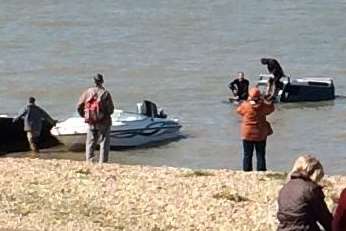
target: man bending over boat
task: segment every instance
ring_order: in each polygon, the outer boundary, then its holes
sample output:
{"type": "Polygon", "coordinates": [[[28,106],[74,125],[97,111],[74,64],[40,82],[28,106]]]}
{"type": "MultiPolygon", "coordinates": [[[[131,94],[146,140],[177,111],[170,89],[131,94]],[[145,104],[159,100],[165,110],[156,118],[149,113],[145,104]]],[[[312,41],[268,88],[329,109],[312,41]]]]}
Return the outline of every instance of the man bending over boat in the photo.
{"type": "Polygon", "coordinates": [[[238,72],[238,78],[234,80],[228,85],[232,92],[234,96],[237,100],[245,100],[248,98],[248,94],[249,82],[244,76],[244,72],[238,72]]]}
{"type": "Polygon", "coordinates": [[[80,98],[77,106],[77,110],[80,116],[85,118],[85,122],[90,126],[87,133],[86,144],[86,162],[93,162],[95,155],[94,153],[97,145],[98,141],[100,142],[100,152],[99,163],[108,162],[109,151],[110,147],[110,129],[112,124],[111,115],[114,110],[114,106],[111,94],[103,87],[104,80],[102,74],[97,74],[94,78],[95,87],[92,87],[88,89],[82,94],[80,98]]]}
{"type": "Polygon", "coordinates": [[[261,62],[263,65],[267,65],[268,72],[271,74],[273,74],[274,77],[269,79],[268,84],[269,82],[266,94],[266,97],[270,99],[276,97],[279,91],[279,90],[283,88],[283,83],[279,80],[286,75],[284,73],[279,63],[276,59],[267,58],[263,58],[262,57],[261,62]]]}
{"type": "Polygon", "coordinates": [[[39,149],[39,148],[38,144],[41,133],[42,127],[42,121],[45,120],[50,124],[53,126],[56,124],[57,120],[52,119],[52,117],[43,109],[37,105],[35,103],[35,98],[33,97],[29,97],[28,102],[28,103],[17,117],[13,119],[13,122],[17,122],[20,118],[24,118],[24,130],[27,134],[27,138],[31,149],[33,153],[33,157],[38,157],[39,149]]]}

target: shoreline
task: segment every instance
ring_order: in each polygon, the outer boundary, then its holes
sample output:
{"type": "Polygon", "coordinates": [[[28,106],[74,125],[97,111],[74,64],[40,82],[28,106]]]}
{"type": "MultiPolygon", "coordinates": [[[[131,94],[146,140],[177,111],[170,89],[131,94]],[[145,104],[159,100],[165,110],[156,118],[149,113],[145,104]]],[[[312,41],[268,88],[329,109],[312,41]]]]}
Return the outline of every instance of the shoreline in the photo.
{"type": "MultiPolygon", "coordinates": [[[[97,164],[88,164],[83,161],[13,158],[0,158],[0,166],[3,170],[0,174],[1,191],[0,196],[0,229],[19,230],[276,230],[276,201],[278,192],[286,178],[286,172],[246,172],[223,169],[219,170],[210,169],[194,170],[183,168],[141,166],[143,165],[97,164]]],[[[324,190],[329,208],[333,208],[332,196],[346,186],[346,176],[328,176],[323,179],[324,190]]]]}

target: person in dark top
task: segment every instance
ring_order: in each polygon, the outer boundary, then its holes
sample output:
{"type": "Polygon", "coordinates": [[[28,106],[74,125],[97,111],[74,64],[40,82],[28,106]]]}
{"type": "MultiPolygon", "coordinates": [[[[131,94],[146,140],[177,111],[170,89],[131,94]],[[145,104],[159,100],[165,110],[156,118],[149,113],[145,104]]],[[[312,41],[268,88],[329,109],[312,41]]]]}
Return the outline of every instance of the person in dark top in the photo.
{"type": "Polygon", "coordinates": [[[263,65],[267,65],[268,72],[274,76],[273,78],[269,79],[269,83],[267,91],[267,96],[272,97],[276,97],[278,93],[279,90],[282,89],[283,86],[280,80],[281,78],[285,76],[285,75],[282,68],[279,63],[276,59],[267,58],[263,58],[262,57],[261,62],[263,65]]]}
{"type": "Polygon", "coordinates": [[[24,119],[24,130],[27,134],[27,138],[31,149],[36,157],[37,157],[39,152],[38,141],[41,134],[42,126],[42,121],[45,120],[52,126],[54,126],[57,122],[57,120],[55,120],[43,109],[37,105],[35,103],[35,98],[33,97],[29,97],[28,102],[28,103],[24,108],[18,115],[18,116],[13,119],[13,122],[15,122],[22,118],[24,119]]]}
{"type": "Polygon", "coordinates": [[[325,231],[332,231],[332,216],[324,200],[325,196],[319,183],[324,175],[323,167],[319,161],[314,157],[310,155],[304,155],[297,158],[294,164],[293,168],[288,177],[288,181],[282,188],[279,193],[278,200],[278,209],[277,216],[279,223],[277,231],[321,231],[319,225],[321,225],[325,231]]]}
{"type": "Polygon", "coordinates": [[[248,94],[249,82],[244,76],[244,72],[238,72],[238,78],[229,83],[229,87],[234,95],[238,100],[245,100],[248,98],[248,94]]]}

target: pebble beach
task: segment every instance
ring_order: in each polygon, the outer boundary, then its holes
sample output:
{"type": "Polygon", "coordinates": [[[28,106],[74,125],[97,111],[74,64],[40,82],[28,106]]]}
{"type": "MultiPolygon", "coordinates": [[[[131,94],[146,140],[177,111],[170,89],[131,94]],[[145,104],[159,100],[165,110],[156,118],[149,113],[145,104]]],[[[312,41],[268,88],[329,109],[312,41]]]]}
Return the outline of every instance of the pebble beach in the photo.
{"type": "MultiPolygon", "coordinates": [[[[0,230],[138,230],[148,230],[152,231],[177,230],[276,230],[277,224],[276,216],[277,206],[276,201],[279,190],[286,181],[287,173],[283,172],[254,172],[246,173],[241,171],[223,170],[196,170],[165,167],[155,167],[134,165],[104,164],[89,164],[81,161],[59,160],[50,160],[23,158],[1,158],[0,163],[1,172],[0,177],[1,190],[0,195],[0,230]]],[[[326,176],[322,182],[326,196],[326,202],[331,210],[334,206],[332,197],[338,194],[342,188],[346,186],[346,176],[326,176]]]]}

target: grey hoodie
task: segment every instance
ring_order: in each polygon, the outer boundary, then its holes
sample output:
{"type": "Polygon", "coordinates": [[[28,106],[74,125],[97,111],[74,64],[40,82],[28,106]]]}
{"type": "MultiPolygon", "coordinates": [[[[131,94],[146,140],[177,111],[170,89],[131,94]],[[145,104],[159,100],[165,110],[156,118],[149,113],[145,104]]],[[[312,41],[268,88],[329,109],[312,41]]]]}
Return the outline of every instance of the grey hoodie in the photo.
{"type": "Polygon", "coordinates": [[[33,103],[29,103],[18,115],[13,121],[15,122],[21,118],[25,119],[24,120],[24,131],[32,131],[37,133],[40,134],[42,127],[42,122],[44,119],[48,121],[48,123],[52,124],[52,126],[55,122],[46,111],[41,108],[35,104],[33,103]]]}

